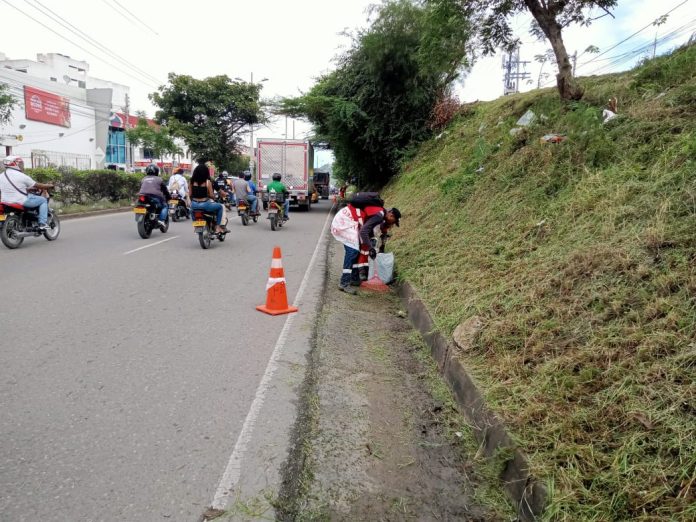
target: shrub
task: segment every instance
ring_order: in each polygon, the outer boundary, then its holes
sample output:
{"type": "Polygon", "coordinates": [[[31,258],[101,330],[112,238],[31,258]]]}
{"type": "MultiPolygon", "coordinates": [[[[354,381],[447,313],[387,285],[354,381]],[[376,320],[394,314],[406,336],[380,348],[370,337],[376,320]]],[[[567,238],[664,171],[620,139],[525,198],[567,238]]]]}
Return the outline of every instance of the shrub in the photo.
{"type": "Polygon", "coordinates": [[[142,175],[126,173],[112,170],[91,170],[81,171],[70,169],[37,168],[27,170],[27,174],[38,182],[56,184],[54,198],[67,204],[83,204],[104,199],[114,202],[131,198],[138,192],[142,175]]]}

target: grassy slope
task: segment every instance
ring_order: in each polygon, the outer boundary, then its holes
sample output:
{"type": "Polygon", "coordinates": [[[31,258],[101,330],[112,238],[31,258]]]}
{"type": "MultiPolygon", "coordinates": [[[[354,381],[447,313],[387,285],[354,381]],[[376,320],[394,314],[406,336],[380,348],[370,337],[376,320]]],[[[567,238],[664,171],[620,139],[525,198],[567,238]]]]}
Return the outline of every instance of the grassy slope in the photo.
{"type": "Polygon", "coordinates": [[[474,350],[464,360],[529,457],[536,474],[547,480],[553,495],[547,518],[563,520],[696,520],[696,45],[627,73],[583,79],[586,97],[568,110],[561,107],[554,90],[537,91],[468,106],[440,138],[427,143],[384,192],[389,203],[401,208],[405,216],[393,242],[401,276],[414,282],[443,331],[450,332],[464,319],[478,313],[487,325],[474,350]],[[514,137],[508,132],[529,107],[546,118],[514,137]],[[621,117],[603,126],[600,112],[611,96],[618,96],[621,117]],[[568,133],[568,140],[560,144],[540,144],[539,137],[550,132],[568,133]]]}

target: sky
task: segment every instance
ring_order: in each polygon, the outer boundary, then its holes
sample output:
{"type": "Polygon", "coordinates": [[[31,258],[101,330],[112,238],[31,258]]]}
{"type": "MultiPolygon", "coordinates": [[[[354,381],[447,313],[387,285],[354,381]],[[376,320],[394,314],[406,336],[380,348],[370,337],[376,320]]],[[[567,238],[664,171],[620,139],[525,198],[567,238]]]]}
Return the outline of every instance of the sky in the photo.
{"type": "MultiPolygon", "coordinates": [[[[332,70],[335,56],[347,48],[351,42],[346,33],[368,25],[369,7],[374,0],[266,0],[242,1],[198,0],[194,2],[179,0],[60,0],[0,0],[0,19],[14,22],[4,24],[0,51],[12,59],[35,59],[37,53],[59,52],[90,63],[90,75],[130,86],[132,111],[143,110],[152,115],[155,109],[146,96],[166,81],[168,73],[188,74],[198,78],[222,74],[246,80],[263,81],[262,95],[269,98],[298,95],[310,89],[317,77],[332,70]],[[129,62],[128,66],[107,57],[98,49],[38,10],[43,6],[48,7],[73,25],[129,62]],[[146,76],[133,67],[146,71],[146,76]]],[[[601,74],[627,68],[643,55],[636,52],[617,64],[612,57],[634,50],[676,30],[675,38],[657,47],[658,54],[686,41],[696,29],[696,0],[620,0],[613,18],[605,15],[589,27],[570,27],[563,33],[569,53],[578,52],[578,75],[601,74]],[[681,3],[661,26],[648,28],[615,49],[611,47],[681,3]],[[601,56],[583,52],[591,44],[608,53],[601,56]]],[[[480,58],[454,90],[461,101],[490,100],[503,94],[501,58],[500,54],[490,58],[480,58]]],[[[536,88],[540,67],[533,57],[549,48],[547,42],[536,42],[528,33],[530,16],[519,16],[510,22],[522,42],[519,59],[532,62],[525,67],[534,81],[520,85],[521,91],[536,88]]],[[[255,130],[255,138],[282,137],[286,131],[285,119],[281,118],[267,127],[255,130]]],[[[311,130],[306,122],[295,120],[294,137],[305,138],[311,130]]],[[[287,137],[293,138],[293,120],[287,121],[287,137]]],[[[554,82],[552,74],[541,85],[552,86],[554,82]]],[[[331,156],[319,153],[318,164],[331,156]]]]}

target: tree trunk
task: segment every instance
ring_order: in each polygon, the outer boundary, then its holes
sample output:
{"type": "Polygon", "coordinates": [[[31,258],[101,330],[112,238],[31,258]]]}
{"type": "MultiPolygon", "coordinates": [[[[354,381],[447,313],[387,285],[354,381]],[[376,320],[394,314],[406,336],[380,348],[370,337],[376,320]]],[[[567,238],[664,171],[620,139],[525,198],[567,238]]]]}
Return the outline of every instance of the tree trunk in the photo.
{"type": "Polygon", "coordinates": [[[583,97],[583,90],[577,83],[572,73],[572,66],[562,38],[562,27],[557,21],[554,14],[549,13],[548,9],[540,4],[538,0],[524,0],[529,10],[548,39],[555,55],[558,68],[558,73],[556,76],[558,89],[562,100],[568,101],[579,100],[583,97]]]}

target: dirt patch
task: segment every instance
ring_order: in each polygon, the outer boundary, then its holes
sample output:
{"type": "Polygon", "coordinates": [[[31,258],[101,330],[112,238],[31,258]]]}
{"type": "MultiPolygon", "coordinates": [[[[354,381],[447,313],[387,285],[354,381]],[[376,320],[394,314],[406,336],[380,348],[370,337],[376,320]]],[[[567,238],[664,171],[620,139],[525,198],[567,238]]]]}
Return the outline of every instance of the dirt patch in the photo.
{"type": "Polygon", "coordinates": [[[398,316],[398,301],[392,296],[363,293],[353,296],[339,292],[334,280],[339,273],[341,260],[336,248],[331,247],[329,254],[333,273],[326,290],[326,303],[318,326],[316,351],[318,355],[314,433],[308,438],[307,465],[312,473],[296,512],[288,518],[299,520],[448,520],[481,521],[502,520],[499,512],[482,502],[477,492],[479,485],[474,476],[473,454],[468,457],[459,438],[467,436],[452,428],[453,402],[434,399],[427,382],[432,371],[422,356],[422,345],[408,322],[398,316]]]}

